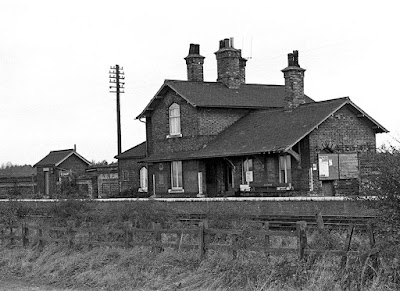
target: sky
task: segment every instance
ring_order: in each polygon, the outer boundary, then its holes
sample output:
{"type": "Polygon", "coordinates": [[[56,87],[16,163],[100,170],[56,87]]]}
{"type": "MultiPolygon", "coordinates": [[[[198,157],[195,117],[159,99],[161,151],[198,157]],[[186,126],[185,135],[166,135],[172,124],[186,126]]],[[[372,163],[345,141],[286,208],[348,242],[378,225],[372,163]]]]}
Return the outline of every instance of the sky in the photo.
{"type": "Polygon", "coordinates": [[[242,55],[248,59],[246,70],[246,83],[273,84],[284,84],[282,69],[287,66],[287,54],[295,50],[299,50],[299,63],[305,70],[305,93],[316,101],[348,96],[358,106],[391,133],[377,135],[378,144],[400,145],[400,99],[399,92],[400,44],[398,31],[400,24],[398,1],[341,1],[291,1],[255,1],[218,0],[186,1],[72,0],[67,1],[25,0],[0,0],[0,165],[9,162],[16,164],[35,164],[51,151],[77,147],[77,152],[90,161],[113,161],[117,151],[116,95],[109,92],[109,68],[116,64],[122,65],[125,76],[125,93],[121,95],[122,152],[145,140],[145,124],[136,119],[166,79],[187,80],[185,58],[188,53],[190,43],[200,44],[200,53],[205,57],[204,70],[204,81],[216,81],[217,75],[215,54],[222,39],[233,37],[236,48],[242,49],[242,55]]]}

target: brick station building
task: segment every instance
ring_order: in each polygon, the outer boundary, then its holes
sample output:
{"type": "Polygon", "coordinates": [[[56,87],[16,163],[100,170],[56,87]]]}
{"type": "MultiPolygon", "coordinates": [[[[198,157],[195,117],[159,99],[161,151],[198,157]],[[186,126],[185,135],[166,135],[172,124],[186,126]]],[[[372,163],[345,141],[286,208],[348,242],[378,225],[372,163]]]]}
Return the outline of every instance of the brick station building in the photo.
{"type": "Polygon", "coordinates": [[[137,118],[146,122],[146,156],[142,161],[147,163],[149,195],[166,197],[188,197],[250,195],[347,195],[357,191],[366,168],[363,155],[376,149],[376,134],[388,131],[355,104],[348,97],[321,101],[316,101],[304,94],[304,80],[305,70],[299,64],[298,51],[288,54],[288,65],[283,69],[284,85],[246,84],[245,79],[246,60],[241,55],[241,50],[235,48],[230,38],[219,41],[219,48],[216,53],[218,77],[216,82],[206,82],[203,78],[204,57],[200,55],[200,46],[192,43],[186,59],[188,80],[165,80],[161,87],[137,118]]]}

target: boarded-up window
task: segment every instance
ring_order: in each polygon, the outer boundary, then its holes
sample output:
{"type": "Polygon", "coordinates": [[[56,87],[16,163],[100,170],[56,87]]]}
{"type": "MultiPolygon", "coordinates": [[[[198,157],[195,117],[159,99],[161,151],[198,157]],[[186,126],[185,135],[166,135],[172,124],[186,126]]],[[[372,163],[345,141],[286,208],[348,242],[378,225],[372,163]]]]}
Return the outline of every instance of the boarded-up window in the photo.
{"type": "Polygon", "coordinates": [[[340,179],[344,179],[357,178],[359,177],[359,164],[357,153],[352,153],[354,154],[341,154],[339,155],[340,175],[340,179]]]}

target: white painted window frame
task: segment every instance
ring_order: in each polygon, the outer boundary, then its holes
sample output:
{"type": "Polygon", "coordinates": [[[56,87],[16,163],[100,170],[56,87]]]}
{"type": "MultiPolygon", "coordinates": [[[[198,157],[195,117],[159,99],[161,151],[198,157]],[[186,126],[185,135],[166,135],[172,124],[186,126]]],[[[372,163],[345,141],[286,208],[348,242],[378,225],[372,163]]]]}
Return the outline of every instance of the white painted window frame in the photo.
{"type": "Polygon", "coordinates": [[[180,111],[180,107],[177,103],[173,103],[169,108],[169,135],[167,135],[167,138],[180,137],[182,137],[181,130],[181,124],[180,120],[181,118],[180,111]]]}
{"type": "Polygon", "coordinates": [[[168,190],[170,194],[171,193],[180,192],[184,192],[183,185],[183,174],[182,161],[172,161],[171,164],[171,189],[168,190]]]}

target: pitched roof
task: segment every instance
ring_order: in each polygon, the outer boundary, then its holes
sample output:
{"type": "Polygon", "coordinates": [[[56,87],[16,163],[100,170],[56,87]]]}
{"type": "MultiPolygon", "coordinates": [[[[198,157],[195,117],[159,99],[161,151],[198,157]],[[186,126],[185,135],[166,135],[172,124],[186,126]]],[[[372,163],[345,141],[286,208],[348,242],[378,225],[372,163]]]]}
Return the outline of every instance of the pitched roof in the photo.
{"type": "Polygon", "coordinates": [[[84,162],[89,165],[91,164],[91,163],[80,155],[73,149],[67,149],[65,150],[51,151],[50,153],[37,163],[33,166],[35,167],[40,166],[58,166],[68,158],[73,155],[75,155],[84,162]]]}
{"type": "Polygon", "coordinates": [[[127,150],[116,156],[114,157],[117,159],[123,159],[138,158],[142,158],[146,156],[146,142],[143,142],[127,150]]]}
{"type": "MultiPolygon", "coordinates": [[[[137,118],[141,118],[147,115],[157,101],[161,97],[170,89],[174,91],[178,94],[193,106],[198,107],[240,108],[279,108],[284,106],[284,85],[242,84],[239,89],[230,89],[219,82],[197,82],[173,80],[165,80],[165,82],[153,98],[142,112],[137,118]]],[[[314,101],[306,95],[306,103],[314,101]]]]}
{"type": "Polygon", "coordinates": [[[274,152],[283,152],[288,150],[307,135],[315,129],[334,113],[347,104],[366,118],[375,126],[377,132],[387,132],[387,130],[370,117],[347,98],[342,98],[319,102],[305,104],[301,105],[293,111],[287,112],[282,109],[276,109],[256,110],[251,112],[224,131],[202,149],[197,151],[175,153],[150,156],[146,161],[153,161],[206,158],[235,156],[274,152]]]}

